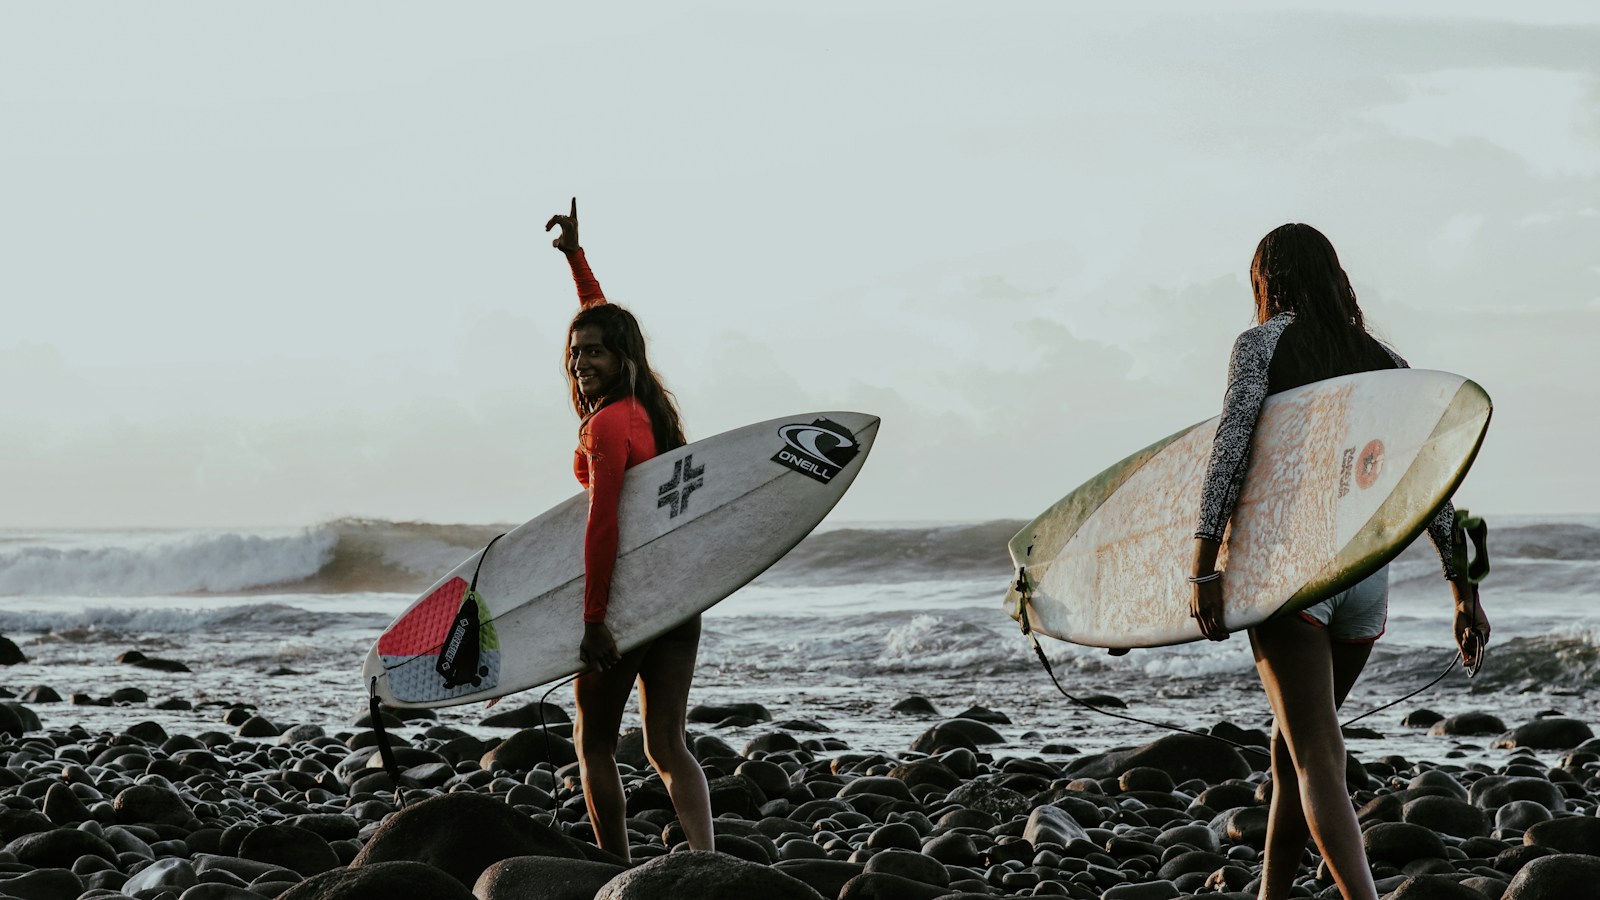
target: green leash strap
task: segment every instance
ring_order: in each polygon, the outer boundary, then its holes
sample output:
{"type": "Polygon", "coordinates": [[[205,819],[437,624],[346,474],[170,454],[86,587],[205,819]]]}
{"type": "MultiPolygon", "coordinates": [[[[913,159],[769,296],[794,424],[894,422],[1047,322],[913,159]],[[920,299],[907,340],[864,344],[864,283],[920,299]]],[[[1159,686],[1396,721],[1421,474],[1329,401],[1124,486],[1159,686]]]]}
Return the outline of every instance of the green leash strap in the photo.
{"type": "Polygon", "coordinates": [[[1452,534],[1452,566],[1458,574],[1464,573],[1468,583],[1475,585],[1481,583],[1488,575],[1491,567],[1487,544],[1487,526],[1482,517],[1470,515],[1467,510],[1458,508],[1455,512],[1452,534]],[[1473,552],[1469,557],[1469,542],[1473,552]]]}

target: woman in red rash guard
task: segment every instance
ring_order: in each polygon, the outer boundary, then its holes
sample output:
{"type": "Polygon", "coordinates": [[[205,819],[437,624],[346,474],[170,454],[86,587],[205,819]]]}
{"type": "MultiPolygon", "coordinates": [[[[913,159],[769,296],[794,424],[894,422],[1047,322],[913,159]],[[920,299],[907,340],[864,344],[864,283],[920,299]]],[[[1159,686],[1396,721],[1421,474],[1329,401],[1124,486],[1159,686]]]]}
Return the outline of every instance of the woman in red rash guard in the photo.
{"type": "Polygon", "coordinates": [[[600,848],[629,859],[623,790],[615,756],[623,711],[636,677],[639,682],[646,752],[667,790],[692,850],[714,850],[709,791],[703,771],[685,744],[686,709],[701,629],[699,615],[648,644],[620,654],[605,620],[618,544],[618,500],[625,469],[686,443],[675,403],[647,362],[645,339],[633,314],[606,301],[580,247],[575,198],[569,215],[553,215],[545,229],[561,228],[552,245],[567,256],[577,287],[581,307],[568,328],[567,369],[573,406],[581,419],[574,471],[590,496],[585,542],[584,634],[578,652],[586,670],[575,682],[577,716],[574,734],[589,817],[600,848]]]}

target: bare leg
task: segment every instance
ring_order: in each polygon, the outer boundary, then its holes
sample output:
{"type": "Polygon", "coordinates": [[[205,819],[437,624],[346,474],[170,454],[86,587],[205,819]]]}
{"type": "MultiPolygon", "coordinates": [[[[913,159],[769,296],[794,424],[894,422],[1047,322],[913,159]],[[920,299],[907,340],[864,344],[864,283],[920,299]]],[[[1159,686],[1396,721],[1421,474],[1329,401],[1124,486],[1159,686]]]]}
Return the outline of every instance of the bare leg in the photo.
{"type": "Polygon", "coordinates": [[[639,675],[646,753],[663,780],[692,850],[714,850],[712,819],[708,786],[701,766],[687,748],[685,739],[687,700],[696,659],[700,632],[699,616],[650,644],[640,666],[639,675]]]}
{"type": "Polygon", "coordinates": [[[1260,898],[1278,900],[1288,893],[1307,831],[1314,840],[1346,900],[1376,900],[1377,895],[1363,848],[1360,830],[1345,782],[1346,756],[1336,710],[1364,666],[1371,645],[1338,644],[1322,630],[1292,615],[1250,630],[1259,675],[1275,714],[1273,771],[1274,788],[1260,898]]]}
{"type": "Polygon", "coordinates": [[[579,676],[575,683],[576,716],[574,738],[589,817],[600,848],[626,859],[630,858],[626,827],[626,801],[615,757],[622,717],[643,653],[635,651],[624,655],[616,665],[604,672],[588,672],[579,676]]]}
{"type": "Polygon", "coordinates": [[[1271,772],[1273,781],[1259,894],[1260,900],[1281,900],[1287,896],[1298,870],[1304,848],[1310,834],[1303,812],[1297,778],[1285,739],[1276,722],[1273,724],[1271,744],[1271,772]]]}

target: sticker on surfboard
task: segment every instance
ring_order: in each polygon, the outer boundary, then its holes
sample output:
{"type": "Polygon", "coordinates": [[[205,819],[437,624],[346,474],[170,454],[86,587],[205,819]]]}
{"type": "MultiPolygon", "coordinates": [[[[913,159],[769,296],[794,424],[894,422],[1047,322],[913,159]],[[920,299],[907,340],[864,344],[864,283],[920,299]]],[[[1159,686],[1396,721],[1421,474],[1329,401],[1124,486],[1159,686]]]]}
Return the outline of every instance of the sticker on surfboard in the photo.
{"type": "Polygon", "coordinates": [[[780,426],[778,433],[785,443],[771,460],[824,484],[828,484],[837,473],[860,453],[860,444],[853,432],[844,426],[826,418],[819,418],[810,423],[793,423],[780,426]]]}
{"type": "Polygon", "coordinates": [[[491,688],[498,684],[501,651],[498,636],[485,603],[462,577],[448,580],[394,624],[378,641],[377,654],[388,675],[391,690],[397,699],[412,702],[446,699],[491,688]]]}

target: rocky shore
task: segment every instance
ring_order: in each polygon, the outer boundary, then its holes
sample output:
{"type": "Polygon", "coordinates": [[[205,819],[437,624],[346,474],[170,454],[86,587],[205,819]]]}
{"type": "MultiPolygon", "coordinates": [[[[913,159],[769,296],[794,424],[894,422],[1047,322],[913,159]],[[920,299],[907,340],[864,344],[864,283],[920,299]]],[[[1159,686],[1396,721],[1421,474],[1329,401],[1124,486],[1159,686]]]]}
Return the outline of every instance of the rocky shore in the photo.
{"type": "MultiPolygon", "coordinates": [[[[1261,730],[1218,724],[1211,738],[1173,733],[1137,747],[1103,753],[1024,755],[994,730],[1005,714],[979,707],[936,721],[902,754],[864,753],[813,720],[774,721],[759,704],[696,708],[692,746],[711,782],[718,853],[689,852],[636,731],[623,736],[619,753],[627,789],[632,866],[592,845],[565,711],[547,705],[542,730],[536,705],[498,713],[482,723],[504,735],[485,738],[427,718],[387,719],[400,779],[384,770],[370,721],[339,729],[269,722],[246,706],[218,707],[216,730],[174,735],[130,706],[128,728],[98,734],[71,724],[71,708],[33,698],[0,704],[0,897],[24,900],[360,900],[364,898],[478,898],[482,900],[633,900],[639,898],[914,900],[1055,896],[1092,900],[1253,897],[1270,793],[1261,730]],[[730,722],[756,734],[737,748],[710,732],[730,722]]],[[[1600,745],[1585,723],[1551,713],[1512,730],[1482,712],[1429,724],[1441,735],[1483,735],[1505,750],[1499,764],[1352,757],[1347,776],[1381,892],[1394,900],[1600,898],[1600,745]]],[[[1296,896],[1339,896],[1312,851],[1307,852],[1296,896]]],[[[921,708],[909,697],[901,714],[921,708]]]]}

